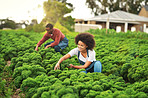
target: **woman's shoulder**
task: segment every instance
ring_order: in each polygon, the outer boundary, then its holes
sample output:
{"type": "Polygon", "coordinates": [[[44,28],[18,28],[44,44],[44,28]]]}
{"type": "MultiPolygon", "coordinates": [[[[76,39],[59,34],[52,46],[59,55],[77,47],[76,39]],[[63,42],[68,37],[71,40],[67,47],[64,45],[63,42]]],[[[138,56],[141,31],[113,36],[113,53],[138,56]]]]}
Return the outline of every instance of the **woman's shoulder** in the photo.
{"type": "Polygon", "coordinates": [[[96,52],[95,51],[93,48],[92,50],[88,49],[88,51],[92,52],[96,52]]]}
{"type": "Polygon", "coordinates": [[[76,55],[78,55],[78,48],[73,48],[75,49],[72,49],[69,53],[71,56],[76,55]]]}
{"type": "Polygon", "coordinates": [[[70,51],[77,54],[79,50],[77,49],[79,48],[75,48],[70,51]]]}
{"type": "Polygon", "coordinates": [[[78,48],[75,48],[71,50],[78,51],[78,48]]]}
{"type": "Polygon", "coordinates": [[[95,53],[94,49],[90,50],[88,50],[89,54],[94,53],[95,53]]]}

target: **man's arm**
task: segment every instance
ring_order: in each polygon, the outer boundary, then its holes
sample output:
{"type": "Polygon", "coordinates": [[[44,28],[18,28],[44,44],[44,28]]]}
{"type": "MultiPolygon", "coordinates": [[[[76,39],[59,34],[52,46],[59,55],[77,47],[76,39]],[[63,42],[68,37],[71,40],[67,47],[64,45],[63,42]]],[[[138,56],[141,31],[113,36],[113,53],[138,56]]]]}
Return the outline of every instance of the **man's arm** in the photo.
{"type": "Polygon", "coordinates": [[[38,47],[40,47],[45,41],[49,39],[49,37],[47,37],[47,33],[45,33],[45,34],[41,40],[37,43],[35,50],[38,51],[38,47]]]}
{"type": "Polygon", "coordinates": [[[50,45],[52,44],[48,45],[44,48],[46,49],[52,46],[50,45]]]}
{"type": "Polygon", "coordinates": [[[55,41],[49,45],[48,45],[44,48],[46,49],[50,47],[53,47],[59,44],[61,38],[61,34],[60,33],[56,33],[55,41]]]}

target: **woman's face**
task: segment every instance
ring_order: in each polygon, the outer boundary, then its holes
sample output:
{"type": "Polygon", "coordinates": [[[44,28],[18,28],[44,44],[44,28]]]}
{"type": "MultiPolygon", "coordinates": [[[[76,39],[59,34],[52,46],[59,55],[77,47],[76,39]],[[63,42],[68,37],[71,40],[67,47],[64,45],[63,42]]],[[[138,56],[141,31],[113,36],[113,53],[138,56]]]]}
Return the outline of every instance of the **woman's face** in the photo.
{"type": "Polygon", "coordinates": [[[78,48],[80,52],[86,51],[86,49],[88,46],[84,43],[82,41],[78,41],[78,48]]]}

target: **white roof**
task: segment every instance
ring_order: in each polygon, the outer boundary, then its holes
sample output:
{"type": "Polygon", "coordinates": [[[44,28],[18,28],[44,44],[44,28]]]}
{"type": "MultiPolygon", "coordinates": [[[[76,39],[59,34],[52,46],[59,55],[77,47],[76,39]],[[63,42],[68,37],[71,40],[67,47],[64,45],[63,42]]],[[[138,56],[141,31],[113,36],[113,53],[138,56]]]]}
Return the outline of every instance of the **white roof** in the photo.
{"type": "Polygon", "coordinates": [[[148,18],[146,17],[141,16],[134,14],[122,11],[118,10],[114,12],[112,12],[109,14],[103,14],[98,16],[92,17],[94,18],[84,19],[88,21],[88,20],[99,21],[103,21],[101,22],[106,21],[107,21],[108,18],[110,22],[115,22],[126,23],[124,22],[133,23],[137,23],[138,24],[140,22],[148,22],[148,18]]]}

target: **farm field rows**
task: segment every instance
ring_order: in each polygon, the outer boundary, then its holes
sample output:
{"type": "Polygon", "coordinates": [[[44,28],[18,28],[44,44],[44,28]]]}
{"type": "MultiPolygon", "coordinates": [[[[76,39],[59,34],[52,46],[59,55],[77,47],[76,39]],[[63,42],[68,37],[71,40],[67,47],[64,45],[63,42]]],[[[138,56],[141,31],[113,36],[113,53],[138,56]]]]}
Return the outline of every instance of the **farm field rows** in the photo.
{"type": "Polygon", "coordinates": [[[21,97],[32,98],[148,98],[148,34],[140,32],[141,33],[132,32],[122,33],[117,33],[113,30],[109,30],[110,34],[106,34],[104,30],[100,30],[91,30],[87,31],[95,36],[96,46],[94,49],[96,53],[96,59],[102,63],[102,73],[87,73],[87,74],[80,72],[85,69],[81,69],[79,70],[71,68],[67,68],[68,64],[80,65],[76,56],[62,62],[61,66],[61,70],[54,71],[53,69],[58,60],[72,49],[77,47],[74,42],[74,38],[79,33],[73,32],[65,34],[69,41],[69,46],[60,53],[56,53],[53,48],[44,49],[44,44],[39,48],[39,52],[34,50],[38,41],[42,38],[43,34],[32,32],[26,32],[22,30],[6,30],[0,31],[0,92],[0,96],[9,97],[13,95],[16,89],[20,89],[20,97],[22,92],[22,94],[25,94],[21,97]],[[11,61],[11,66],[5,66],[7,61],[11,61]]]}

